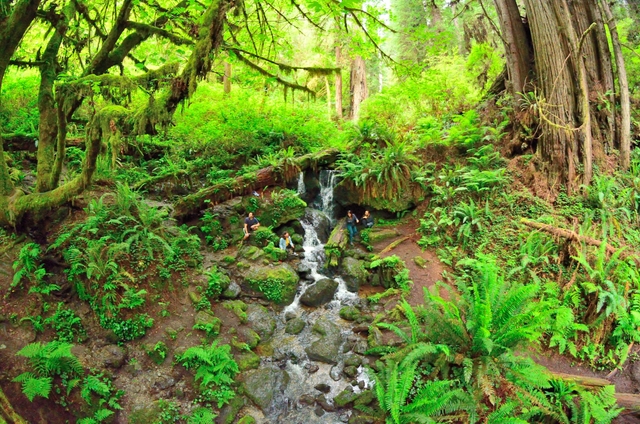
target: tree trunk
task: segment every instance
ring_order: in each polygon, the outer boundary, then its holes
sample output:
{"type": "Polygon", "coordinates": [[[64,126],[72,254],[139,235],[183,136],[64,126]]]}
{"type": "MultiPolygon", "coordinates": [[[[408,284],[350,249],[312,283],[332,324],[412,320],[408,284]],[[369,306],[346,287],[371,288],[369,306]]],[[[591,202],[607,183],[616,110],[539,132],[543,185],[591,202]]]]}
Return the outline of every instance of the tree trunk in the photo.
{"type": "Polygon", "coordinates": [[[224,62],[224,68],[223,81],[224,93],[228,95],[231,91],[231,85],[232,67],[230,63],[226,62],[224,62]]]}
{"type": "Polygon", "coordinates": [[[606,0],[600,1],[611,37],[617,67],[620,92],[621,110],[620,143],[619,143],[621,168],[626,170],[629,166],[630,162],[630,141],[631,137],[630,104],[629,88],[625,65],[618,34],[615,20],[608,4],[606,0]]]}
{"type": "Polygon", "coordinates": [[[324,78],[325,82],[325,86],[327,98],[327,107],[328,119],[331,120],[332,114],[331,93],[329,80],[327,75],[325,75],[324,78]]]}
{"type": "Polygon", "coordinates": [[[498,14],[505,50],[508,74],[508,79],[510,83],[508,87],[512,95],[524,92],[526,83],[531,80],[532,70],[532,51],[530,35],[522,20],[518,7],[515,0],[494,0],[498,14]]]}
{"type": "Polygon", "coordinates": [[[356,56],[351,65],[350,84],[350,118],[355,121],[358,120],[360,113],[360,105],[368,96],[368,91],[366,79],[366,69],[364,59],[360,56],[356,56]]]}
{"type": "MultiPolygon", "coordinates": [[[[336,114],[339,119],[341,119],[343,115],[342,114],[342,75],[341,70],[336,72],[335,80],[336,78],[335,87],[335,102],[336,114]]],[[[341,46],[335,46],[336,66],[337,68],[341,68],[341,46]]]]}
{"type": "Polygon", "coordinates": [[[234,182],[230,184],[226,183],[216,184],[184,197],[174,204],[174,218],[184,222],[187,219],[195,216],[208,205],[213,205],[230,199],[234,197],[249,194],[258,189],[286,184],[299,176],[299,172],[311,168],[315,168],[333,163],[337,158],[338,154],[337,150],[330,149],[316,154],[308,154],[295,159],[293,163],[284,163],[278,167],[270,166],[256,171],[255,175],[243,175],[236,178],[234,182]]]}

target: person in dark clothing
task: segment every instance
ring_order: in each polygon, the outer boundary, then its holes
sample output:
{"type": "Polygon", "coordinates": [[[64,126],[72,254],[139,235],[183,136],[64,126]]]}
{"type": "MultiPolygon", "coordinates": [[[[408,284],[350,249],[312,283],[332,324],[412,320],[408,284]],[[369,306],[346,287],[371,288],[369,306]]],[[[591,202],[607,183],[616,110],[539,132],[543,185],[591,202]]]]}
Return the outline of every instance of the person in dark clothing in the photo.
{"type": "Polygon", "coordinates": [[[244,225],[244,235],[245,233],[243,240],[244,240],[248,239],[251,233],[252,232],[256,230],[260,227],[260,224],[257,218],[254,217],[253,213],[250,212],[247,218],[245,218],[244,225]]]}
{"type": "Polygon", "coordinates": [[[353,214],[351,210],[348,210],[347,213],[346,219],[346,223],[347,229],[349,233],[349,241],[352,246],[353,244],[353,238],[357,232],[356,224],[360,222],[359,221],[357,217],[353,214]]]}
{"type": "Polygon", "coordinates": [[[362,223],[365,228],[369,228],[373,227],[374,223],[369,211],[367,209],[361,219],[361,221],[362,223]]]}

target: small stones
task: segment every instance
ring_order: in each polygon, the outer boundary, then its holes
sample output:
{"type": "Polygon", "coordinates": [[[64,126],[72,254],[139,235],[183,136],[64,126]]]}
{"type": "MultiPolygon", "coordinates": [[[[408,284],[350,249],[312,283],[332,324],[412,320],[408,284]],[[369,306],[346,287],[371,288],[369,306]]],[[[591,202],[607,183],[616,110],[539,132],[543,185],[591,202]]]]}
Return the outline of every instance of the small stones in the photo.
{"type": "Polygon", "coordinates": [[[326,394],[330,392],[331,388],[328,384],[322,383],[315,385],[314,388],[322,393],[326,394]]]}

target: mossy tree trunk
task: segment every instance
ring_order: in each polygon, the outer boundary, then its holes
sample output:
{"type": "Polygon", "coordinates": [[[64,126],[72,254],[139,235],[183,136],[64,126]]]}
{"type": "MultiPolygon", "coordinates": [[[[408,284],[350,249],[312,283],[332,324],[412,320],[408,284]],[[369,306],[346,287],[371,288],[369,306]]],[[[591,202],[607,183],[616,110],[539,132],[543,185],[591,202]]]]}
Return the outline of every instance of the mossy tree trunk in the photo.
{"type": "Polygon", "coordinates": [[[359,119],[361,103],[368,97],[368,90],[366,78],[366,66],[364,60],[361,56],[356,56],[351,65],[350,84],[350,116],[352,120],[356,121],[359,119]]]}
{"type": "MultiPolygon", "coordinates": [[[[580,183],[589,184],[591,180],[593,162],[605,167],[607,147],[616,139],[613,110],[617,107],[605,104],[613,100],[612,92],[613,82],[610,50],[601,12],[595,0],[524,0],[529,31],[519,14],[516,0],[495,0],[507,52],[506,58],[513,92],[521,88],[527,92],[524,98],[530,112],[534,113],[541,129],[537,142],[537,152],[552,187],[558,188],[564,185],[570,191],[575,190],[580,183]],[[527,67],[525,42],[530,32],[534,63],[527,67]],[[530,78],[527,82],[527,71],[530,78]]],[[[627,162],[622,146],[620,164],[624,167],[627,162]]],[[[519,119],[527,114],[518,114],[519,119]]]]}

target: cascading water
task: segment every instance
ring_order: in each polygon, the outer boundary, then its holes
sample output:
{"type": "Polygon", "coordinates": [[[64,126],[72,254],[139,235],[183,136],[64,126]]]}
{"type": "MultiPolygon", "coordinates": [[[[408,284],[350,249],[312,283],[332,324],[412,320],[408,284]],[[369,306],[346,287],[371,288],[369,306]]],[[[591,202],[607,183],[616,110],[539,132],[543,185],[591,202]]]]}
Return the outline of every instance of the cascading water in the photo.
{"type": "Polygon", "coordinates": [[[321,170],[319,176],[320,187],[319,204],[319,208],[330,220],[332,224],[335,224],[334,208],[334,204],[333,200],[334,196],[334,189],[337,183],[337,171],[333,170],[321,170]]]}
{"type": "Polygon", "coordinates": [[[304,180],[304,173],[300,171],[299,175],[297,189],[297,193],[299,197],[303,197],[306,193],[306,188],[304,180]]]}

